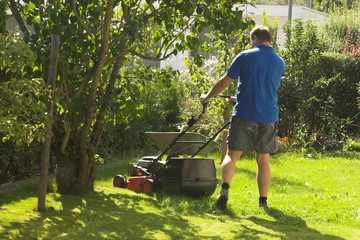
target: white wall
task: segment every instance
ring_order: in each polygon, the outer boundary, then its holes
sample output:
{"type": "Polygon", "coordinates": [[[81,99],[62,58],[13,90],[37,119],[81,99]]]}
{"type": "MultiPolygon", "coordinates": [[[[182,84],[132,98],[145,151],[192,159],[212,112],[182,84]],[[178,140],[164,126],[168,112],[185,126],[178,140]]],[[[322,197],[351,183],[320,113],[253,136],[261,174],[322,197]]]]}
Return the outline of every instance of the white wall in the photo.
{"type": "MultiPolygon", "coordinates": [[[[279,21],[279,26],[278,37],[277,42],[282,46],[285,41],[285,34],[282,29],[288,20],[289,6],[261,5],[254,6],[256,7],[251,6],[247,6],[244,10],[245,10],[244,14],[246,14],[254,19],[257,25],[261,25],[263,23],[262,16],[265,9],[268,16],[268,19],[270,22],[275,20],[276,16],[279,21]]],[[[318,11],[313,10],[309,8],[301,6],[293,6],[291,13],[291,20],[298,19],[302,19],[303,21],[312,20],[318,25],[321,25],[327,19],[328,15],[318,11]]]]}
{"type": "Polygon", "coordinates": [[[185,66],[183,60],[186,58],[190,57],[190,53],[187,51],[185,52],[180,52],[176,55],[178,56],[173,56],[169,58],[166,60],[160,62],[160,67],[163,68],[167,68],[165,67],[170,66],[172,67],[176,70],[182,70],[185,66]]]}

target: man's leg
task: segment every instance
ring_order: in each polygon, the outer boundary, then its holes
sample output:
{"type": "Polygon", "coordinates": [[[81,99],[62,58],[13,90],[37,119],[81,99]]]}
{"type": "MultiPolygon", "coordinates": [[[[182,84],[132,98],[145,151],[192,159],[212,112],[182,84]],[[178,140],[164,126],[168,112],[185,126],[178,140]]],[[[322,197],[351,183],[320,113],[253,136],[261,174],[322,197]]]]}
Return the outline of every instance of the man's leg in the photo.
{"type": "Polygon", "coordinates": [[[257,178],[258,187],[260,198],[259,205],[263,205],[266,206],[268,202],[266,202],[271,180],[271,172],[269,160],[270,154],[260,154],[256,153],[256,159],[258,167],[257,178]]]}
{"type": "Polygon", "coordinates": [[[235,172],[235,166],[237,161],[240,157],[242,153],[242,151],[237,151],[227,150],[227,153],[222,163],[222,182],[230,184],[230,183],[235,172]]]}
{"type": "Polygon", "coordinates": [[[226,155],[222,163],[222,189],[220,193],[217,198],[216,204],[218,208],[222,209],[226,209],[227,206],[228,194],[229,185],[235,172],[235,166],[237,161],[240,157],[242,153],[242,151],[236,151],[228,150],[226,155]]]}

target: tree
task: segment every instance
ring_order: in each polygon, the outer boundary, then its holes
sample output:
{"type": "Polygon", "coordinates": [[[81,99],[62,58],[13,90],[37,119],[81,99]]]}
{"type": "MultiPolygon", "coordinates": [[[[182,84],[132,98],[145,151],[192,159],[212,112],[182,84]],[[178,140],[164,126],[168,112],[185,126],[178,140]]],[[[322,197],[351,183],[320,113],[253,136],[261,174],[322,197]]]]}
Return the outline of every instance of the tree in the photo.
{"type": "Polygon", "coordinates": [[[57,112],[54,121],[54,134],[53,151],[56,156],[58,164],[56,178],[59,191],[63,193],[78,193],[93,189],[96,169],[96,151],[106,124],[111,121],[111,115],[119,123],[126,123],[134,117],[139,106],[136,101],[138,84],[135,79],[121,73],[134,56],[157,61],[163,60],[182,51],[189,50],[196,53],[208,45],[198,34],[207,27],[212,26],[215,32],[228,34],[248,26],[242,15],[242,11],[232,5],[241,2],[236,0],[200,1],[190,0],[186,1],[172,0],[110,0],[84,1],[66,0],[61,2],[56,1],[38,6],[27,0],[22,12],[26,14],[27,23],[33,26],[35,33],[25,38],[36,52],[38,57],[37,64],[42,78],[46,80],[51,34],[56,33],[60,34],[60,51],[57,80],[56,103],[57,112]]]}

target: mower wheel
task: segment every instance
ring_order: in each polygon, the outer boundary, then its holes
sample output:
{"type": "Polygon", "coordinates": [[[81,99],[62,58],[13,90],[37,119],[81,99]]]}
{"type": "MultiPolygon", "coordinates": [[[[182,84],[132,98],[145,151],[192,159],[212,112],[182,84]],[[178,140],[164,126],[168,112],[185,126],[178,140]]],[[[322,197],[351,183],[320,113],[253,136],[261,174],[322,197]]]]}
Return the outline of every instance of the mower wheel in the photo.
{"type": "Polygon", "coordinates": [[[126,186],[126,177],[122,175],[116,175],[113,180],[113,185],[114,187],[125,188],[126,186]]]}
{"type": "Polygon", "coordinates": [[[153,186],[154,182],[153,179],[147,179],[143,182],[142,187],[142,192],[147,194],[151,194],[153,191],[153,186]]]}

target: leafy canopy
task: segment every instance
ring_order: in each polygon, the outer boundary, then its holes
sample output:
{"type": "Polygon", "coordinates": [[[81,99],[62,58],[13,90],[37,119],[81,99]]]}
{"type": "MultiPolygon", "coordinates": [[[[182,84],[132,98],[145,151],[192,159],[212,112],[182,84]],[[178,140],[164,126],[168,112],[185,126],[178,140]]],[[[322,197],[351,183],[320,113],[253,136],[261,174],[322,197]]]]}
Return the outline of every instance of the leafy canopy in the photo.
{"type": "Polygon", "coordinates": [[[34,53],[29,48],[18,36],[4,36],[0,34],[0,132],[2,135],[2,142],[11,139],[19,145],[23,143],[30,144],[34,139],[41,141],[43,137],[42,133],[44,117],[45,116],[43,99],[42,97],[45,91],[45,83],[40,79],[29,77],[29,73],[34,70],[33,63],[36,57],[34,53]]]}
{"type": "MultiPolygon", "coordinates": [[[[207,28],[212,28],[213,33],[218,32],[219,37],[230,35],[237,31],[246,29],[248,25],[242,14],[241,5],[235,7],[225,0],[218,1],[202,0],[175,1],[171,0],[155,1],[150,0],[96,1],[67,1],[44,4],[37,7],[28,1],[22,12],[27,16],[28,24],[34,26],[35,34],[26,38],[38,56],[38,64],[42,71],[43,79],[47,75],[50,40],[51,34],[58,33],[61,37],[59,61],[59,73],[57,85],[61,87],[57,104],[60,114],[68,115],[70,120],[74,126],[82,127],[85,119],[89,116],[85,110],[90,102],[96,100],[97,109],[107,99],[112,99],[109,104],[116,103],[118,109],[128,108],[128,112],[121,111],[118,119],[130,120],[129,116],[136,115],[136,110],[140,109],[136,102],[140,79],[152,81],[143,77],[141,73],[136,76],[128,76],[121,70],[129,66],[134,56],[149,60],[158,61],[164,60],[183,51],[188,50],[196,55],[201,51],[213,51],[209,46],[214,43],[202,39],[200,33],[207,28]],[[94,71],[101,65],[101,75],[96,86],[97,90],[95,98],[90,95],[90,89],[94,89],[94,71]],[[105,17],[108,6],[110,7],[112,16],[108,26],[105,25],[105,17]],[[108,93],[107,90],[114,74],[116,79],[115,87],[108,93]],[[109,28],[108,36],[105,36],[105,27],[109,28]],[[105,51],[105,56],[100,59],[101,54],[105,51]]],[[[241,1],[231,1],[235,4],[241,1]]]]}

